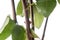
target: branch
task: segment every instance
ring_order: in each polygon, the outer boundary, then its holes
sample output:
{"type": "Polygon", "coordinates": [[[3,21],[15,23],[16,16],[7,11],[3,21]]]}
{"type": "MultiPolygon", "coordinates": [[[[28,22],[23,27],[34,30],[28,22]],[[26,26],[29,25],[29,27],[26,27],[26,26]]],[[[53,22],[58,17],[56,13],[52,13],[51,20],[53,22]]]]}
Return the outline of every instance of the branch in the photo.
{"type": "Polygon", "coordinates": [[[42,40],[44,40],[46,30],[48,19],[48,18],[47,16],[45,24],[43,33],[42,38],[42,40]]]}
{"type": "Polygon", "coordinates": [[[32,40],[30,27],[29,15],[29,13],[28,8],[26,11],[26,9],[28,5],[27,1],[28,2],[27,0],[22,0],[23,5],[25,14],[25,19],[27,32],[28,40],[32,40]]]}
{"type": "Polygon", "coordinates": [[[16,12],[15,11],[15,7],[14,0],[11,0],[12,4],[13,16],[13,20],[14,18],[15,23],[17,23],[16,12]]]}
{"type": "MultiPolygon", "coordinates": [[[[34,30],[34,18],[33,9],[33,5],[31,5],[30,8],[30,12],[31,18],[32,26],[32,30],[34,30]]],[[[30,4],[34,3],[33,2],[33,0],[30,0],[30,4]]],[[[34,40],[34,38],[31,39],[34,40]]]]}

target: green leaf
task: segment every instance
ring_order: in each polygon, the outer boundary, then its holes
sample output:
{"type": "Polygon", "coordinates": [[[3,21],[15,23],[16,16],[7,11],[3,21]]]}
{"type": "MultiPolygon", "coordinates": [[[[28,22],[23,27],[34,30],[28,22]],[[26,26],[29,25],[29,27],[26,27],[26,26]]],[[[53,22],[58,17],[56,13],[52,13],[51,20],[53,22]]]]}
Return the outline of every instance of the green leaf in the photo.
{"type": "Polygon", "coordinates": [[[32,29],[31,28],[32,37],[35,38],[39,38],[32,29]]]}
{"type": "Polygon", "coordinates": [[[26,32],[24,28],[23,27],[23,26],[16,25],[12,32],[12,40],[25,40],[26,38],[26,32]]]}
{"type": "Polygon", "coordinates": [[[58,0],[59,5],[60,4],[60,0],[58,0]]]}
{"type": "Polygon", "coordinates": [[[36,1],[37,5],[37,6],[40,11],[40,13],[41,13],[46,17],[48,17],[50,14],[54,9],[56,5],[56,0],[36,0],[37,2],[36,1]]]}
{"type": "Polygon", "coordinates": [[[23,16],[23,11],[22,0],[20,0],[18,4],[17,9],[16,11],[17,15],[23,16]]]}
{"type": "Polygon", "coordinates": [[[40,13],[38,11],[35,5],[34,8],[34,26],[35,24],[36,28],[40,28],[44,19],[44,16],[40,13]]]}
{"type": "Polygon", "coordinates": [[[8,37],[9,37],[15,25],[15,23],[12,19],[11,21],[11,18],[8,16],[3,26],[4,27],[1,33],[0,34],[0,40],[4,40],[8,37]],[[7,21],[8,21],[8,22],[7,23],[7,21]]]}

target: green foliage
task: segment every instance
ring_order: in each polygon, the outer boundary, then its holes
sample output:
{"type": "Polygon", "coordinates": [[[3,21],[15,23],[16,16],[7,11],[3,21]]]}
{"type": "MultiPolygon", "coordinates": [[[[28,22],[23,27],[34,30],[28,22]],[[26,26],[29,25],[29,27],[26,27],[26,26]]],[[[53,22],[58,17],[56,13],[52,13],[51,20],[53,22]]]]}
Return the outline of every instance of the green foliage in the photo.
{"type": "Polygon", "coordinates": [[[32,37],[35,38],[39,38],[32,29],[31,28],[32,37]]]}
{"type": "Polygon", "coordinates": [[[39,13],[36,7],[34,5],[34,11],[33,9],[34,13],[34,25],[38,28],[40,28],[42,24],[44,17],[43,15],[39,13]]]}
{"type": "Polygon", "coordinates": [[[26,38],[26,32],[24,28],[23,27],[23,26],[16,25],[12,32],[12,40],[25,40],[26,38]]]}
{"type": "MultiPolygon", "coordinates": [[[[26,9],[28,9],[29,14],[30,13],[30,8],[28,7],[33,6],[34,18],[34,26],[38,28],[38,30],[41,26],[44,19],[44,17],[48,17],[54,9],[56,5],[56,0],[36,0],[36,6],[33,2],[32,4],[27,3],[29,4],[26,9]]],[[[4,28],[0,34],[0,40],[4,40],[8,37],[9,37],[11,33],[12,35],[12,40],[28,40],[27,34],[25,28],[24,30],[23,26],[17,25],[16,24],[13,20],[10,20],[12,19],[8,16],[3,26],[4,28]]],[[[17,7],[16,13],[17,15],[24,16],[23,11],[23,9],[22,0],[20,0],[17,7]]],[[[31,36],[34,38],[40,38],[33,32],[35,31],[31,30],[32,34],[31,36]]],[[[57,1],[60,3],[60,0],[57,1]]],[[[29,16],[30,16],[31,15],[29,15],[29,16]]]]}
{"type": "Polygon", "coordinates": [[[23,16],[23,11],[22,0],[20,0],[18,4],[17,9],[16,11],[17,15],[23,16]]]}
{"type": "Polygon", "coordinates": [[[37,6],[40,11],[40,13],[41,13],[46,17],[48,17],[50,14],[54,9],[56,5],[56,0],[36,0],[37,2],[36,1],[37,5],[37,6]]]}
{"type": "Polygon", "coordinates": [[[60,4],[60,0],[58,0],[59,5],[60,4]]]}
{"type": "Polygon", "coordinates": [[[3,26],[4,28],[0,34],[0,40],[5,40],[8,36],[9,38],[9,36],[11,33],[15,25],[15,23],[12,19],[11,21],[11,18],[8,16],[3,26]],[[8,21],[8,24],[5,23],[8,21]]]}

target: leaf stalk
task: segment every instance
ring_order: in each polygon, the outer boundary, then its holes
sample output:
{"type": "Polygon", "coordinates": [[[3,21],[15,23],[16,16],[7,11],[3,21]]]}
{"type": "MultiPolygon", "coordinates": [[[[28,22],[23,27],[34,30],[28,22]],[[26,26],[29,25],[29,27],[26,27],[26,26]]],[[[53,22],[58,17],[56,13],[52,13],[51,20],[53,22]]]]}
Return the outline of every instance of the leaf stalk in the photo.
{"type": "Polygon", "coordinates": [[[16,24],[17,22],[16,14],[15,7],[14,0],[11,0],[12,4],[13,15],[13,19],[15,22],[16,24]]]}
{"type": "MultiPolygon", "coordinates": [[[[30,5],[30,12],[31,20],[32,24],[31,22],[32,26],[32,30],[34,30],[34,18],[33,9],[33,5],[30,5]]],[[[30,4],[33,4],[33,0],[30,0],[30,4]]],[[[34,38],[31,39],[34,40],[34,38]]]]}
{"type": "Polygon", "coordinates": [[[46,30],[47,26],[48,18],[47,16],[46,20],[43,32],[42,39],[40,40],[44,40],[46,30]]]}

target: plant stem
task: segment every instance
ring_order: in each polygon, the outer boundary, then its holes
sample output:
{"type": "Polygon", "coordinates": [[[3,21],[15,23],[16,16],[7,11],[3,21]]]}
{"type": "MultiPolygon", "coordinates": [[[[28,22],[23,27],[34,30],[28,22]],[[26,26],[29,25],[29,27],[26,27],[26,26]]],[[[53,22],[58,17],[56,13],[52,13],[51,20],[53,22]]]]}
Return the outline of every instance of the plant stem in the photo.
{"type": "MultiPolygon", "coordinates": [[[[34,30],[34,18],[33,9],[33,5],[31,5],[30,8],[30,12],[31,18],[32,26],[32,30],[34,30]]],[[[30,4],[34,3],[33,2],[33,0],[30,0],[30,4]]],[[[34,40],[34,38],[31,39],[34,40]]]]}
{"type": "Polygon", "coordinates": [[[25,14],[25,18],[26,24],[27,34],[28,40],[32,40],[30,27],[29,15],[29,13],[28,8],[26,11],[26,9],[28,5],[27,6],[28,2],[27,4],[28,1],[26,0],[22,0],[23,5],[25,14]]]}
{"type": "Polygon", "coordinates": [[[48,18],[47,16],[45,24],[43,33],[42,38],[42,40],[44,40],[46,30],[48,19],[48,18]]]}
{"type": "Polygon", "coordinates": [[[13,15],[13,19],[15,22],[16,23],[17,23],[16,12],[15,11],[15,7],[14,0],[11,0],[12,4],[13,15]]]}

